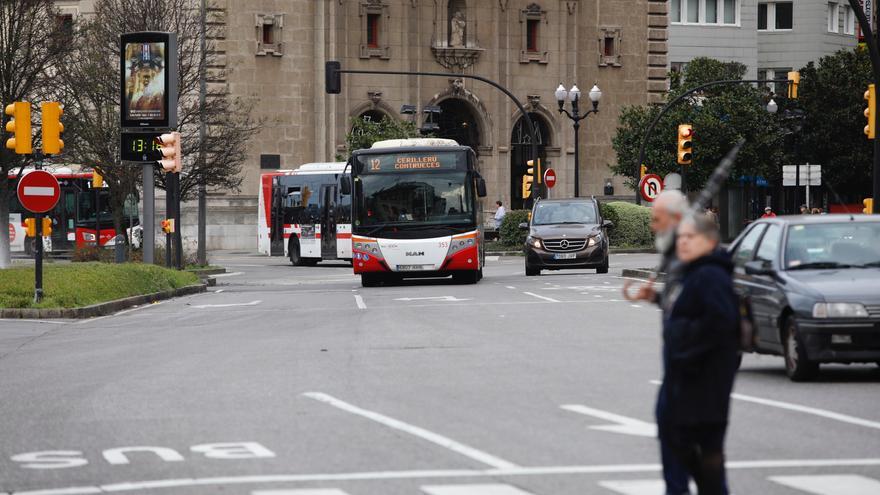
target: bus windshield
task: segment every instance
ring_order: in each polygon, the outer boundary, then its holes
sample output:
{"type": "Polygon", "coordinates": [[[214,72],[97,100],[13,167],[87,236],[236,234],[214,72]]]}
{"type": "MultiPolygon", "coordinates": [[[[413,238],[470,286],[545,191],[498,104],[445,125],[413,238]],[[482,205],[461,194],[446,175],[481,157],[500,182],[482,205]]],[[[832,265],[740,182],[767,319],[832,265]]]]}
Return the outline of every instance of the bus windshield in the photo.
{"type": "Polygon", "coordinates": [[[391,224],[402,227],[420,225],[461,225],[474,223],[474,209],[472,195],[472,188],[468,187],[468,174],[464,171],[447,171],[443,172],[365,175],[358,178],[363,200],[358,216],[360,225],[366,227],[391,224]]]}

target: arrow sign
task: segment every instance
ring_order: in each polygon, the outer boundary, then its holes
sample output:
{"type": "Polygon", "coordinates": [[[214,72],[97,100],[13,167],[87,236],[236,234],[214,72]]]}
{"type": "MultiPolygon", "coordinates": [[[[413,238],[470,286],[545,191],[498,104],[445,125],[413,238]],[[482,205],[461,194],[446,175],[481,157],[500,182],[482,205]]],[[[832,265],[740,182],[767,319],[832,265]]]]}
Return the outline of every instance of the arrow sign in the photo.
{"type": "Polygon", "coordinates": [[[394,300],[399,301],[410,301],[431,300],[435,300],[447,302],[451,302],[468,301],[472,299],[460,299],[453,296],[438,296],[436,297],[430,297],[408,298],[398,298],[394,300]]]}
{"type": "Polygon", "coordinates": [[[655,424],[627,417],[581,405],[561,405],[562,409],[593,417],[614,423],[609,425],[589,426],[590,429],[637,436],[652,437],[657,437],[657,428],[655,424]]]}

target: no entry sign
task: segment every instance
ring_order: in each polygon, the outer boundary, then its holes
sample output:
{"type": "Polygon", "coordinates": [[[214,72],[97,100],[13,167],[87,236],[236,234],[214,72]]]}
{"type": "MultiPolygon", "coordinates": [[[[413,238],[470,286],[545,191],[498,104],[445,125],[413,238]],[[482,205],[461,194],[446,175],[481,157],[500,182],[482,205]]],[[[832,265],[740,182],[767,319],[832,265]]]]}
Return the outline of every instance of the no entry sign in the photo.
{"type": "Polygon", "coordinates": [[[553,168],[547,168],[544,174],[544,182],[548,188],[553,188],[555,185],[557,180],[555,172],[553,168]]]}
{"type": "Polygon", "coordinates": [[[60,188],[58,182],[54,176],[46,171],[37,170],[24,175],[20,180],[17,189],[17,195],[19,200],[23,207],[29,211],[36,213],[44,213],[53,209],[59,200],[60,194],[60,188]]]}
{"type": "Polygon", "coordinates": [[[641,179],[639,186],[640,193],[643,199],[649,202],[653,202],[663,189],[663,182],[661,177],[655,174],[647,174],[641,179]]]}

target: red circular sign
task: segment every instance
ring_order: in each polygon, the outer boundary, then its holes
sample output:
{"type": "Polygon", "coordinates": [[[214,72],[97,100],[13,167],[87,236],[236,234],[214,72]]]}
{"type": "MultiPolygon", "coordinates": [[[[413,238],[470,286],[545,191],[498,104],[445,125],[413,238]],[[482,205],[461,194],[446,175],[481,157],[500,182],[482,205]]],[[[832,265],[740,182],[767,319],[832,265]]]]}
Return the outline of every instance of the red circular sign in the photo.
{"type": "Polygon", "coordinates": [[[554,169],[548,167],[545,171],[543,180],[548,188],[553,188],[557,182],[557,178],[554,169]]]}
{"type": "Polygon", "coordinates": [[[20,180],[17,189],[17,195],[19,200],[23,207],[29,211],[36,213],[44,213],[49,211],[54,208],[58,201],[60,196],[60,187],[55,177],[46,171],[37,170],[24,175],[20,180]]]}
{"type": "Polygon", "coordinates": [[[653,174],[646,174],[641,180],[639,184],[639,190],[643,199],[649,202],[653,202],[663,189],[663,180],[659,175],[653,174]]]}

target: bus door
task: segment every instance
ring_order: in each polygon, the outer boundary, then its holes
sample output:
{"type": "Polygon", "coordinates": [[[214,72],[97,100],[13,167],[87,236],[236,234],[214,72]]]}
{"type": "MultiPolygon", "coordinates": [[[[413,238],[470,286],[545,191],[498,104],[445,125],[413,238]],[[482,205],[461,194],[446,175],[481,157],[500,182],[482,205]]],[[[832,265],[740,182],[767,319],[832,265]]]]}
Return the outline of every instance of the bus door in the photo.
{"type": "Polygon", "coordinates": [[[284,230],[283,197],[282,186],[279,179],[275,177],[273,181],[269,223],[270,233],[270,256],[283,256],[285,248],[284,243],[284,230]]]}
{"type": "Polygon", "coordinates": [[[75,186],[62,188],[61,200],[55,210],[58,218],[53,218],[53,242],[57,247],[54,249],[62,249],[66,250],[74,248],[76,239],[76,190],[75,186]]]}
{"type": "Polygon", "coordinates": [[[337,186],[334,184],[326,184],[321,186],[321,245],[322,259],[337,259],[336,240],[336,202],[337,186]]]}

